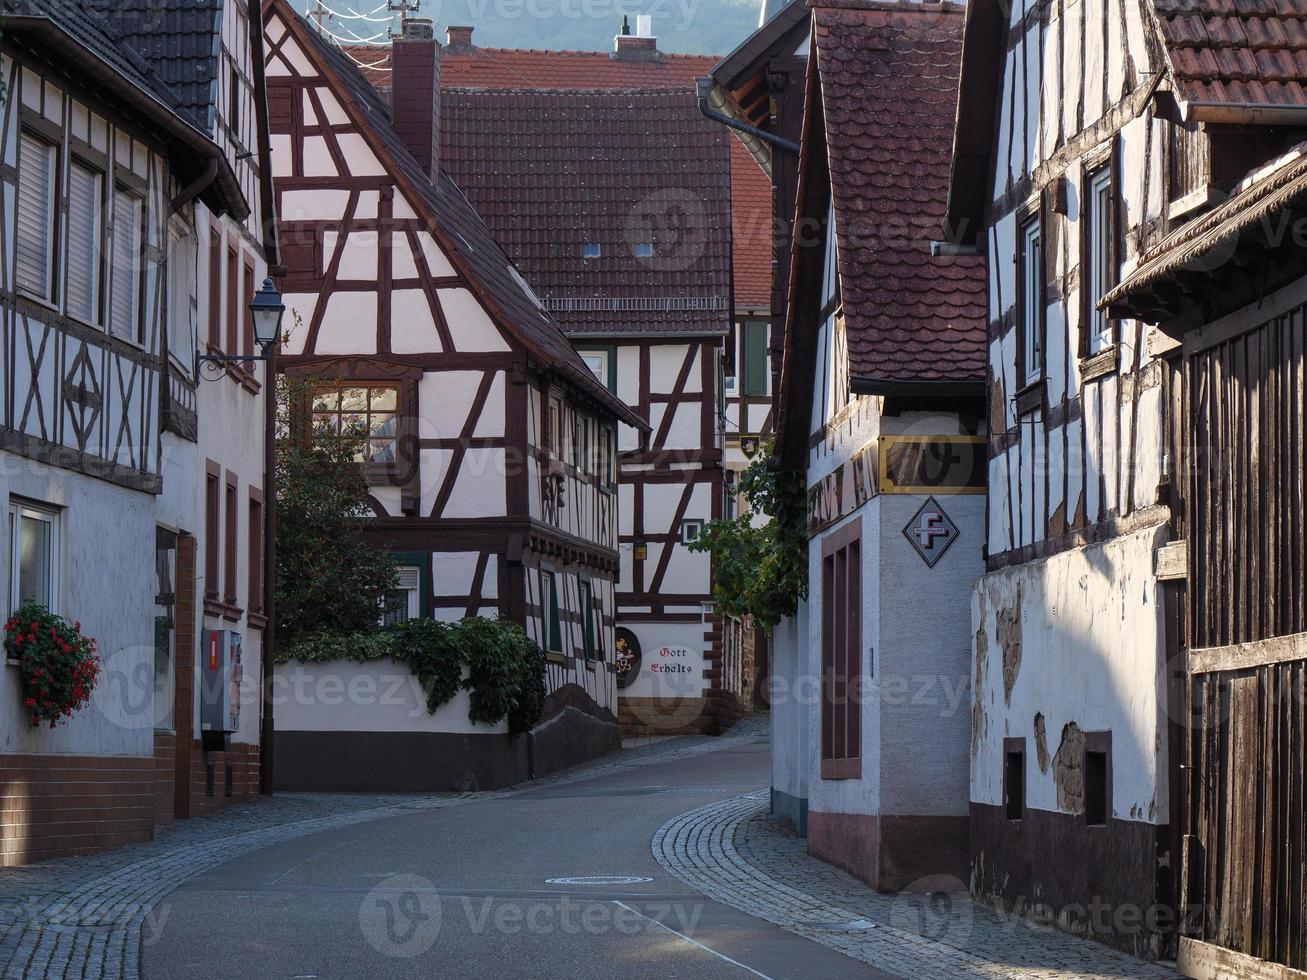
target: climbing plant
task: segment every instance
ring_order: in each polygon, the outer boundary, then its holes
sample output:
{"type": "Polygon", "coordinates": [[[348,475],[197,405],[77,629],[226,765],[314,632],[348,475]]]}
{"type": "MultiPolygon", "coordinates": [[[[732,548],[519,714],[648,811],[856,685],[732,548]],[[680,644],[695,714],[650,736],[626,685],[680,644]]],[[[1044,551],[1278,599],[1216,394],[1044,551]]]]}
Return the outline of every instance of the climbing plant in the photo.
{"type": "Polygon", "coordinates": [[[771,630],[782,618],[792,615],[807,592],[806,493],[801,473],[777,472],[769,466],[772,456],[770,446],[764,445],[741,475],[738,488],[751,509],[733,518],[710,521],[699,538],[688,546],[693,551],[710,553],[714,565],[714,598],[721,611],[733,617],[752,616],[758,625],[771,630]]]}

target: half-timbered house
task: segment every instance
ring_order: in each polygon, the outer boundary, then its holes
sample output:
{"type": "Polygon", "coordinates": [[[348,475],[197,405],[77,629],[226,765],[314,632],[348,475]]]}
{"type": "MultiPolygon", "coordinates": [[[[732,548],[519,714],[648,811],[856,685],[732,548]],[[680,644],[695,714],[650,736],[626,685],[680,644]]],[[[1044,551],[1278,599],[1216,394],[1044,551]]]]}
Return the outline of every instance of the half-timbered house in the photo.
{"type": "Polygon", "coordinates": [[[160,339],[162,490],[157,506],[156,567],[156,756],[161,769],[172,769],[171,799],[160,800],[159,819],[190,816],[257,794],[262,786],[262,713],[260,698],[270,579],[265,570],[268,509],[265,504],[267,369],[251,361],[201,366],[199,356],[253,356],[256,352],[249,303],[276,261],[261,50],[257,10],[238,0],[88,0],[109,21],[118,36],[177,97],[181,113],[222,151],[213,168],[235,184],[241,208],[217,208],[206,193],[207,170],[173,196],[161,249],[168,266],[162,293],[167,328],[160,339]],[[238,651],[246,698],[233,732],[206,731],[202,718],[204,662],[216,643],[238,651]]]}
{"type": "MultiPolygon", "coordinates": [[[[1257,874],[1263,902],[1281,901],[1274,865],[1247,870],[1257,847],[1211,837],[1212,819],[1239,820],[1250,795],[1224,781],[1232,763],[1242,779],[1275,781],[1273,761],[1223,753],[1221,737],[1253,722],[1262,696],[1292,673],[1216,658],[1186,682],[1182,646],[1219,650],[1296,629],[1288,620],[1264,621],[1265,604],[1256,549],[1233,534],[1266,529],[1256,511],[1225,511],[1229,497],[1203,498],[1214,481],[1222,494],[1241,492],[1239,459],[1258,458],[1258,429],[1256,400],[1272,363],[1247,352],[1280,327],[1269,307],[1249,316],[1247,337],[1236,327],[1187,335],[1183,353],[1132,317],[1167,313],[1172,296],[1155,308],[1142,298],[1104,309],[1101,298],[1168,233],[1206,210],[1244,174],[1301,138],[1301,16],[1275,8],[1114,2],[1008,5],[983,1],[969,5],[948,221],[950,235],[989,254],[989,492],[987,569],[975,592],[975,677],[971,787],[973,887],[986,900],[1010,904],[1038,893],[1061,925],[1145,956],[1172,952],[1182,867],[1209,884],[1203,900],[1241,916],[1248,875],[1257,874]],[[1199,707],[1239,703],[1230,724],[1184,746],[1185,689],[1199,707]],[[1187,570],[1171,540],[1192,528],[1194,549],[1187,570]],[[1196,437],[1228,457],[1185,458],[1196,437]],[[1207,574],[1208,592],[1190,580],[1188,597],[1175,578],[1207,574]],[[1092,908],[1145,910],[1144,916],[1094,915],[1092,908]],[[1218,518],[1233,536],[1208,545],[1218,518]]],[[[1256,926],[1246,933],[1202,932],[1215,945],[1274,958],[1277,948],[1256,926]]],[[[1209,315],[1243,300],[1217,288],[1204,295],[1209,315]]]]}
{"type": "Polygon", "coordinates": [[[15,669],[0,673],[4,829],[0,839],[0,861],[11,863],[147,840],[157,819],[171,818],[174,780],[169,742],[173,721],[190,735],[190,689],[174,692],[172,663],[157,641],[161,578],[156,573],[156,548],[168,510],[161,493],[195,496],[196,474],[160,436],[173,399],[168,351],[170,269],[180,240],[195,248],[194,229],[178,224],[177,211],[197,208],[243,220],[250,210],[234,162],[187,111],[187,103],[133,48],[121,32],[89,3],[5,0],[1,69],[5,92],[0,140],[5,194],[0,202],[0,304],[3,308],[5,393],[0,423],[4,499],[9,515],[3,575],[7,611],[35,600],[96,636],[104,666],[93,703],[56,728],[42,730],[25,723],[15,669]]]}
{"type": "Polygon", "coordinates": [[[967,875],[970,589],[983,564],[984,265],[978,257],[940,254],[937,238],[945,203],[963,21],[961,5],[868,1],[813,7],[777,443],[781,470],[802,473],[808,490],[808,597],[797,615],[776,630],[773,812],[807,831],[809,852],[848,870],[880,890],[954,890],[967,875]],[[805,696],[819,678],[820,699],[805,696]]]}
{"type": "MultiPolygon", "coordinates": [[[[1160,325],[1145,335],[1149,352],[1162,359],[1168,420],[1163,439],[1171,464],[1171,542],[1158,555],[1155,571],[1174,591],[1167,605],[1178,618],[1168,641],[1174,662],[1171,719],[1186,726],[1172,767],[1178,770],[1178,798],[1170,813],[1180,838],[1179,867],[1181,925],[1176,954],[1186,977],[1288,978],[1307,975],[1307,894],[1302,864],[1307,845],[1303,815],[1307,760],[1307,588],[1303,519],[1307,470],[1304,448],[1307,269],[1303,249],[1307,203],[1306,143],[1251,170],[1222,203],[1149,247],[1108,299],[1107,315],[1160,325]]],[[[1193,53],[1174,45],[1175,94],[1197,125],[1201,158],[1216,160],[1229,151],[1228,138],[1259,142],[1269,135],[1257,129],[1225,131],[1203,122],[1202,93],[1184,73],[1193,53]]],[[[1213,89],[1229,114],[1242,111],[1236,89],[1219,76],[1213,89]]],[[[1197,13],[1177,10],[1164,21],[1168,39],[1179,35],[1197,13]]],[[[1281,108],[1307,121],[1307,101],[1297,97],[1281,108]]],[[[1203,190],[1227,190],[1208,173],[1196,175],[1203,190]]]]}
{"type": "MultiPolygon", "coordinates": [[[[442,158],[441,130],[448,120],[439,85],[440,51],[427,21],[410,18],[392,50],[396,100],[393,112],[352,62],[282,0],[272,0],[265,21],[274,172],[286,275],[282,293],[301,323],[286,340],[283,369],[316,385],[309,408],[317,425],[364,422],[375,531],[395,556],[407,602],[392,615],[451,618],[504,615],[521,623],[549,657],[547,715],[563,716],[549,729],[556,751],[536,735],[536,772],[617,743],[614,620],[617,558],[616,421],[644,425],[589,369],[488,230],[442,158]]],[[[319,788],[493,786],[526,778],[532,765],[524,740],[469,722],[463,696],[432,717],[419,693],[414,706],[346,708],[292,699],[277,715],[278,785],[319,788]]],[[[291,665],[285,671],[312,675],[313,665],[291,665]]]]}
{"type": "MultiPolygon", "coordinates": [[[[720,515],[744,504],[732,489],[736,474],[749,464],[755,446],[770,436],[772,377],[769,363],[772,244],[768,184],[741,141],[730,139],[730,288],[718,287],[716,298],[731,315],[716,315],[707,335],[717,338],[719,367],[711,390],[692,384],[701,416],[716,416],[715,429],[698,438],[689,428],[673,434],[677,451],[721,451],[720,515]]],[[[624,726],[631,735],[718,728],[750,706],[766,668],[766,647],[746,624],[720,616],[703,622],[711,636],[698,637],[686,617],[704,618],[711,596],[698,571],[699,585],[663,590],[681,600],[668,614],[680,622],[659,637],[659,596],[645,596],[622,635],[623,647],[638,668],[623,675],[624,726]],[[708,656],[706,687],[691,667],[692,693],[655,676],[651,651],[708,656]]],[[[679,138],[701,124],[692,96],[697,78],[709,74],[715,58],[661,52],[656,37],[618,34],[612,52],[500,49],[475,46],[472,26],[450,26],[442,58],[442,85],[448,93],[451,139],[461,118],[453,100],[474,99],[473,107],[487,114],[500,104],[517,119],[515,91],[572,93],[571,106],[582,106],[578,91],[673,93],[681,96],[662,118],[666,138],[679,138]]],[[[498,204],[499,196],[481,193],[478,176],[494,150],[496,171],[515,159],[522,168],[539,161],[517,154],[508,126],[488,117],[482,126],[468,130],[469,146],[450,145],[445,156],[487,221],[604,381],[636,382],[638,355],[624,369],[610,358],[613,338],[604,334],[602,305],[616,302],[595,276],[613,276],[614,249],[627,249],[622,228],[610,228],[607,244],[586,239],[596,255],[551,251],[542,227],[521,225],[520,210],[498,204]],[[587,289],[589,309],[575,305],[587,289]]],[[[626,113],[609,121],[595,117],[589,139],[596,143],[621,132],[622,148],[582,162],[572,148],[564,165],[585,172],[607,189],[591,197],[577,196],[563,174],[541,192],[560,208],[583,209],[594,229],[602,206],[618,208],[607,221],[620,221],[653,185],[643,175],[639,192],[609,188],[642,154],[667,152],[668,146],[652,149],[653,133],[638,136],[650,144],[637,147],[626,113]]],[[[654,400],[671,392],[679,365],[663,326],[669,310],[656,308],[683,287],[666,268],[654,269],[646,263],[630,265],[644,298],[625,296],[626,311],[608,330],[641,333],[674,362],[665,371],[657,357],[651,362],[659,375],[654,400]]],[[[655,572],[663,534],[671,529],[672,510],[636,534],[634,503],[624,514],[623,556],[628,570],[621,592],[632,591],[636,552],[645,555],[651,577],[655,572]]],[[[390,92],[389,49],[353,46],[347,49],[380,91],[390,92]]],[[[531,199],[536,173],[522,169],[518,200],[531,199]]],[[[676,554],[677,560],[707,570],[707,558],[676,554]]],[[[688,518],[699,522],[714,513],[696,503],[688,518]]],[[[633,386],[617,393],[639,405],[633,386]]],[[[544,145],[553,146],[559,137],[546,135],[544,145]]]]}

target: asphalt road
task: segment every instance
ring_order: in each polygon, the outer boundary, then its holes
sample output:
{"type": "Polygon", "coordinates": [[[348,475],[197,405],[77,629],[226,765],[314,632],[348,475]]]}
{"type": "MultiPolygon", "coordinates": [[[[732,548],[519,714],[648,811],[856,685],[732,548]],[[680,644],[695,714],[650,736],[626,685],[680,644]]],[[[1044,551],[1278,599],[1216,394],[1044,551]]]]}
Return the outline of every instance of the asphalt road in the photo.
{"type": "Polygon", "coordinates": [[[768,747],[755,743],[581,782],[364,824],[267,847],[218,867],[171,893],[145,926],[142,971],[146,980],[269,978],[340,980],[362,978],[657,977],[661,980],[736,978],[884,978],[890,976],[736,910],[710,901],[665,873],[649,853],[652,834],[666,819],[715,800],[768,786],[768,747]],[[595,876],[642,879],[624,883],[557,883],[549,880],[595,876]]]}

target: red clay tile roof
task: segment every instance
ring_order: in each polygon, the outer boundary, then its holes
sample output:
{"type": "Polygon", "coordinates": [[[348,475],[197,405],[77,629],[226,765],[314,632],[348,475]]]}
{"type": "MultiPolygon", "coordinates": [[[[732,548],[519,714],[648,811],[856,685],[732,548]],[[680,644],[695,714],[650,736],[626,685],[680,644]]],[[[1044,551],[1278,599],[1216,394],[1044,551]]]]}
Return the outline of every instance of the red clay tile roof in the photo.
{"type": "Polygon", "coordinates": [[[930,242],[941,237],[948,185],[962,41],[963,9],[960,4],[879,3],[845,0],[814,7],[814,30],[839,249],[839,267],[851,372],[853,378],[894,382],[983,380],[986,370],[986,272],[983,257],[931,256],[930,242]]]}
{"type": "MultiPolygon", "coordinates": [[[[464,51],[445,50],[442,54],[442,86],[462,88],[571,90],[576,89],[673,89],[683,92],[694,92],[696,78],[709,75],[718,60],[713,56],[661,54],[657,61],[621,60],[606,52],[556,51],[472,47],[464,51]]],[[[768,307],[770,303],[772,251],[770,182],[738,140],[731,139],[733,254],[735,303],[740,306],[768,307]]],[[[374,67],[364,72],[383,93],[389,92],[389,48],[350,46],[347,53],[358,63],[374,67]]]]}
{"type": "Polygon", "coordinates": [[[1162,36],[1168,52],[1180,99],[1190,103],[1236,107],[1253,106],[1307,109],[1307,0],[1205,0],[1197,5],[1190,0],[1153,0],[1162,36]]]}
{"type": "Polygon", "coordinates": [[[723,332],[729,320],[729,132],[698,113],[693,91],[614,91],[468,90],[442,89],[442,161],[568,333],[677,332],[723,332]],[[584,244],[599,246],[599,256],[584,258],[584,244]],[[637,244],[651,245],[651,255],[638,254],[637,244]]]}

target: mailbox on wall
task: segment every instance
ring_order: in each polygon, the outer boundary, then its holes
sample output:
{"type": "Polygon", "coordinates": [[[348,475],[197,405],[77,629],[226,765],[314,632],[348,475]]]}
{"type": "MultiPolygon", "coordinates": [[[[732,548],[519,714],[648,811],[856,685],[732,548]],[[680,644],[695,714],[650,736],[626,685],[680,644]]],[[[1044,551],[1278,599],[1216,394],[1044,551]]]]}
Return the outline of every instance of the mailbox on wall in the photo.
{"type": "Polygon", "coordinates": [[[240,689],[242,678],[242,634],[231,630],[205,630],[200,676],[201,696],[200,727],[206,742],[215,736],[224,736],[238,731],[240,719],[240,689]]]}

